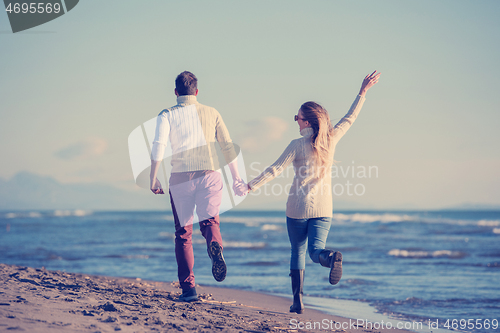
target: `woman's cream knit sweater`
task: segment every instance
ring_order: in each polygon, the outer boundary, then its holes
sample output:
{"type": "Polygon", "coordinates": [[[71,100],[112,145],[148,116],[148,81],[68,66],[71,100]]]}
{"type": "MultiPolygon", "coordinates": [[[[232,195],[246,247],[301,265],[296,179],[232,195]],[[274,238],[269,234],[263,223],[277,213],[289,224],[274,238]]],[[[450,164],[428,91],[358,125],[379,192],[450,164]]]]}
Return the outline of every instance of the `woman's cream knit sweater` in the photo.
{"type": "MultiPolygon", "coordinates": [[[[295,174],[289,193],[286,208],[286,216],[297,219],[321,217],[331,217],[333,213],[331,169],[331,165],[327,166],[326,173],[322,178],[318,178],[314,169],[314,158],[311,144],[312,128],[308,127],[303,129],[300,133],[303,137],[291,141],[291,142],[276,162],[275,162],[249,183],[251,190],[254,191],[267,182],[273,179],[278,175],[291,163],[293,163],[295,174]]],[[[351,126],[359,113],[365,100],[363,96],[358,95],[347,114],[335,125],[331,144],[332,150],[331,155],[333,159],[336,144],[351,126]]]]}

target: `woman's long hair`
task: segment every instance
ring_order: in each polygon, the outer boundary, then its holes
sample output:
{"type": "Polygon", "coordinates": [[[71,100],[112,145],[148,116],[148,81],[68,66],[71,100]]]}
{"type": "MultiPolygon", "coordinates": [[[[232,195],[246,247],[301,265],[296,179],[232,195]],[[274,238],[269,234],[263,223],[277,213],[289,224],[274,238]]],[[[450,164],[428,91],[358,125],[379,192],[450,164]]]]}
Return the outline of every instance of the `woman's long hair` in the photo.
{"type": "Polygon", "coordinates": [[[303,118],[309,122],[312,129],[313,129],[312,142],[311,142],[315,160],[316,173],[320,178],[324,176],[328,167],[334,162],[333,159],[331,145],[331,139],[333,135],[334,128],[333,127],[328,113],[322,106],[314,102],[310,101],[303,104],[300,109],[302,113],[303,118]]]}

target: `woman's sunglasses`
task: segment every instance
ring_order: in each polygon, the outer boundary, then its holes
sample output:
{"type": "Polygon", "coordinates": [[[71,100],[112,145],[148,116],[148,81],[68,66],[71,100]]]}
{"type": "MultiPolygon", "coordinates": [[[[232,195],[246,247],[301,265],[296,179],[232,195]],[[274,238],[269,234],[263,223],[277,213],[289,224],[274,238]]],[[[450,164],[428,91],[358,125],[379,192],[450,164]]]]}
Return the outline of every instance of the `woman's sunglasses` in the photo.
{"type": "Polygon", "coordinates": [[[299,115],[295,115],[294,118],[295,121],[298,121],[298,119],[305,120],[305,118],[301,118],[297,116],[299,115]]]}

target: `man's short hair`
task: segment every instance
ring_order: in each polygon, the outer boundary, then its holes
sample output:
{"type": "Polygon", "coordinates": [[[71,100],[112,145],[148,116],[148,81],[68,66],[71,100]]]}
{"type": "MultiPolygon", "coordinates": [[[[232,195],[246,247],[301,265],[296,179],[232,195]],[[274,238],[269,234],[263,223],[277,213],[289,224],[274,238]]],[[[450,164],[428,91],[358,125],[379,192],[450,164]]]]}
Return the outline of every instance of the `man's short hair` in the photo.
{"type": "Polygon", "coordinates": [[[192,73],[188,71],[184,71],[178,75],[175,81],[176,89],[179,95],[179,96],[186,95],[194,95],[196,94],[197,86],[197,80],[196,76],[192,73]]]}

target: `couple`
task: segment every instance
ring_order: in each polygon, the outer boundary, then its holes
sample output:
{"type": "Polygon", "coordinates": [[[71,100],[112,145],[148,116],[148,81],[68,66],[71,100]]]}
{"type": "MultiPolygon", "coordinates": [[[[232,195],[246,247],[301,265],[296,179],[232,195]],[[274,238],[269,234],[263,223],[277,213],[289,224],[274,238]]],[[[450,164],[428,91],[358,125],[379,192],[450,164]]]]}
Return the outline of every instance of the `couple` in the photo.
{"type": "Polygon", "coordinates": [[[305,102],[295,116],[302,138],[293,140],[276,162],[246,185],[239,175],[235,150],[220,114],[214,109],[198,103],[196,97],[198,93],[196,76],[189,72],[180,73],[176,80],[177,105],[160,113],[157,120],[157,127],[151,155],[151,191],[156,194],[163,194],[163,190],[157,178],[157,174],[164,150],[169,139],[172,147],[172,171],[169,190],[175,225],[175,250],[178,267],[179,282],[183,292],[179,298],[182,302],[197,300],[193,269],[194,260],[191,240],[194,208],[199,218],[200,230],[207,243],[208,254],[212,261],[212,272],[216,281],[223,281],[226,275],[226,267],[222,254],[222,240],[219,227],[219,210],[222,194],[222,182],[220,173],[213,171],[219,169],[214,146],[216,140],[232,173],[233,189],[238,196],[255,190],[281,173],[292,162],[295,172],[286,207],[287,226],[291,247],[290,272],[293,296],[293,302],[289,312],[302,313],[304,308],[302,301],[305,265],[305,256],[307,247],[312,261],[330,269],[329,280],[330,284],[338,284],[342,275],[342,253],[324,248],[330,227],[332,214],[331,168],[336,145],[355,120],[364,102],[366,92],[378,81],[380,74],[375,71],[364,78],[360,91],[349,111],[336,125],[332,126],[328,112],[315,102],[305,102]]]}

